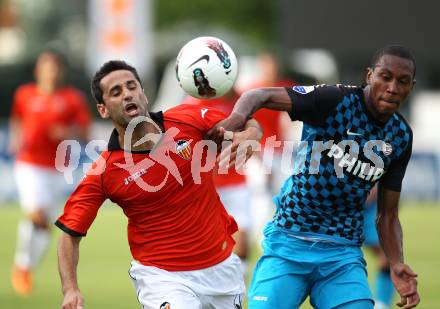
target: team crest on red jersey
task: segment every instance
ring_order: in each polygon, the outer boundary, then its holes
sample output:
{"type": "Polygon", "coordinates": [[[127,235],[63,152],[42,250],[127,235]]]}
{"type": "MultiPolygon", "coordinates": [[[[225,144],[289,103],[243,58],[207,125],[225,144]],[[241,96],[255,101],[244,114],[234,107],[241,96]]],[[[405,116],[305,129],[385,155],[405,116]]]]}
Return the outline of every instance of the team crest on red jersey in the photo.
{"type": "Polygon", "coordinates": [[[191,147],[189,142],[185,140],[178,140],[176,144],[176,153],[182,158],[186,160],[189,160],[191,157],[192,152],[191,147]]]}

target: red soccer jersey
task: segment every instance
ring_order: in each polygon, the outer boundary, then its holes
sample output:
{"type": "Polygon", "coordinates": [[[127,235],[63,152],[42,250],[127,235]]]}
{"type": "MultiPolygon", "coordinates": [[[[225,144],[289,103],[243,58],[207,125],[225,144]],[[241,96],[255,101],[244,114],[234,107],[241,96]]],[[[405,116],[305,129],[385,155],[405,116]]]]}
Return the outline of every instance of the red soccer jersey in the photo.
{"type": "Polygon", "coordinates": [[[40,92],[35,84],[27,84],[18,88],[15,94],[14,99],[12,113],[12,117],[20,121],[22,141],[22,145],[17,154],[17,160],[54,168],[55,164],[56,148],[61,141],[51,137],[51,129],[58,126],[63,126],[77,125],[81,127],[86,127],[90,124],[91,118],[90,113],[83,95],[78,91],[71,87],[64,87],[56,90],[53,94],[47,95],[40,92]]]}
{"type": "MultiPolygon", "coordinates": [[[[223,112],[228,115],[232,112],[234,105],[238,98],[238,95],[237,95],[230,98],[228,98],[225,96],[213,99],[197,99],[193,97],[188,97],[184,103],[188,104],[204,106],[210,108],[214,108],[219,110],[223,112]]],[[[242,184],[246,183],[246,177],[243,172],[241,174],[236,171],[235,167],[233,167],[228,170],[228,173],[224,174],[215,174],[214,181],[217,188],[234,185],[242,184]]]]}
{"type": "Polygon", "coordinates": [[[152,118],[164,127],[165,133],[153,152],[127,152],[120,148],[116,131],[113,132],[108,148],[94,164],[94,166],[70,197],[65,205],[64,212],[55,224],[66,232],[74,236],[84,236],[92,223],[102,203],[108,198],[121,207],[128,219],[128,240],[133,258],[144,265],[154,266],[170,271],[179,271],[200,269],[212,266],[224,260],[231,254],[234,242],[231,236],[237,229],[237,225],[233,218],[228,215],[220,201],[215,189],[211,170],[201,174],[201,183],[197,184],[193,177],[195,157],[201,154],[194,147],[214,124],[225,118],[224,114],[213,109],[203,112],[199,106],[181,105],[162,114],[151,114],[152,118]]]}

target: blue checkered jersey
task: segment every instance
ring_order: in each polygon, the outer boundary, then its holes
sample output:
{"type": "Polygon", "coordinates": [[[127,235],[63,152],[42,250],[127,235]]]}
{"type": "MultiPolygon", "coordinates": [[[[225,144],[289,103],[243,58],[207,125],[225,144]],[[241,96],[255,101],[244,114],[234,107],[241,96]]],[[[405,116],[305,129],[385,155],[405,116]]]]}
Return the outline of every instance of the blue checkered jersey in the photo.
{"type": "Polygon", "coordinates": [[[337,85],[333,86],[321,85],[319,86],[296,86],[292,88],[286,88],[293,104],[290,116],[292,120],[298,120],[303,122],[302,140],[296,156],[293,175],[286,180],[278,196],[274,198],[277,208],[274,218],[274,225],[295,235],[322,239],[354,245],[361,245],[363,238],[363,208],[368,194],[376,182],[393,191],[400,191],[402,182],[412,149],[412,132],[408,124],[400,114],[396,113],[385,123],[381,123],[374,119],[367,109],[362,87],[337,85]]]}

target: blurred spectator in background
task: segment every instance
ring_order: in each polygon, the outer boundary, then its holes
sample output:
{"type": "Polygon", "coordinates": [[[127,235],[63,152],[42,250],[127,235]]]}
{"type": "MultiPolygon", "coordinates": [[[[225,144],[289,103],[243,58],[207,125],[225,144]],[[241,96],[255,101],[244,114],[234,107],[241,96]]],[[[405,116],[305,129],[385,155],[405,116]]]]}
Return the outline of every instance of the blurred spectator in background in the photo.
{"type": "Polygon", "coordinates": [[[376,185],[370,193],[365,205],[364,218],[364,247],[371,250],[377,262],[377,271],[374,280],[374,289],[372,288],[375,300],[375,309],[384,309],[391,308],[392,306],[394,295],[394,287],[391,279],[389,263],[384,252],[381,247],[380,244],[376,226],[377,208],[377,187],[376,185]]]}
{"type": "Polygon", "coordinates": [[[20,86],[15,92],[10,123],[10,152],[16,156],[14,171],[20,204],[25,214],[18,226],[17,244],[11,280],[14,288],[18,294],[27,295],[32,291],[32,279],[31,272],[39,262],[49,243],[49,227],[58,213],[58,203],[61,199],[65,182],[62,176],[55,168],[55,160],[57,147],[60,142],[67,139],[87,140],[91,116],[83,94],[71,86],[64,85],[63,81],[65,64],[62,55],[53,50],[47,50],[40,54],[36,62],[34,72],[35,82],[20,86]]]}
{"type": "MultiPolygon", "coordinates": [[[[234,217],[238,224],[239,230],[232,236],[236,242],[234,249],[234,253],[241,258],[243,272],[245,275],[248,267],[248,262],[250,246],[249,242],[250,230],[252,226],[252,221],[250,208],[251,198],[244,171],[238,172],[234,166],[226,172],[217,170],[215,174],[214,182],[218,193],[223,204],[228,213],[234,217]]],[[[240,96],[234,89],[223,96],[215,99],[199,99],[189,96],[184,102],[184,104],[195,104],[217,109],[229,115],[231,112],[236,101],[240,96]]]]}

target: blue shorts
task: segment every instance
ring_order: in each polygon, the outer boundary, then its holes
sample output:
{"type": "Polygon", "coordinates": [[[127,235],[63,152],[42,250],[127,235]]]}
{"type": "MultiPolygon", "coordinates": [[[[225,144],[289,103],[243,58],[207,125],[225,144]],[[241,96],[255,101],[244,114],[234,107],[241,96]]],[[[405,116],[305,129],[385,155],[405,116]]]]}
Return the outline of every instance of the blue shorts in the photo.
{"type": "Polygon", "coordinates": [[[265,239],[263,243],[264,254],[257,263],[248,295],[249,309],[271,308],[285,309],[298,308],[309,295],[310,301],[315,308],[324,309],[334,308],[343,304],[358,300],[371,300],[371,309],[373,308],[374,303],[367,279],[366,265],[362,252],[359,247],[326,242],[314,242],[296,238],[285,232],[281,231],[269,224],[265,230],[265,239]]]}
{"type": "Polygon", "coordinates": [[[364,241],[364,245],[369,246],[380,246],[379,239],[376,227],[377,206],[377,202],[373,204],[367,205],[364,211],[364,235],[365,239],[364,241]]]}

